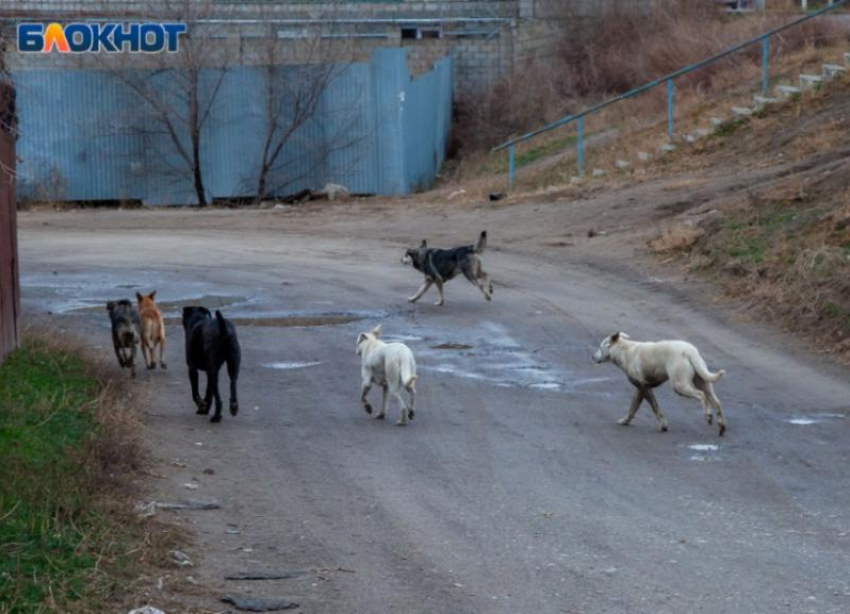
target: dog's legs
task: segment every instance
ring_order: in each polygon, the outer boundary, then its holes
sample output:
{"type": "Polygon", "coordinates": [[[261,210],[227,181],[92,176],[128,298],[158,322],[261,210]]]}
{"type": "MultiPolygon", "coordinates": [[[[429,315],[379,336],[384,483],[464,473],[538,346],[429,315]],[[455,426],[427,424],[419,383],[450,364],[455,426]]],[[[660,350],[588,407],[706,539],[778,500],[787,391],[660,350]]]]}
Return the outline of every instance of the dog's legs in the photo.
{"type": "Polygon", "coordinates": [[[443,283],[442,279],[436,279],[434,282],[437,288],[439,294],[439,298],[437,302],[435,302],[435,306],[441,306],[444,304],[443,283]]]}
{"type": "Polygon", "coordinates": [[[706,396],[713,407],[717,415],[717,421],[719,432],[721,436],[725,433],[726,428],[724,415],[723,415],[721,403],[715,393],[712,384],[708,382],[703,382],[700,388],[706,395],[706,396]]]}
{"type": "Polygon", "coordinates": [[[370,404],[367,399],[367,397],[372,385],[371,376],[364,375],[362,382],[361,389],[360,400],[366,413],[371,415],[373,410],[372,406],[370,404]]]}
{"type": "Polygon", "coordinates": [[[228,362],[227,367],[230,385],[230,392],[229,409],[232,416],[236,416],[239,410],[237,394],[237,387],[239,363],[228,362]]]}
{"type": "Polygon", "coordinates": [[[666,419],[658,403],[653,391],[648,388],[643,391],[643,396],[649,403],[652,411],[657,419],[661,432],[667,432],[668,426],[666,419]]]}
{"type": "Polygon", "coordinates": [[[143,335],[140,343],[142,356],[144,362],[147,369],[151,369],[151,362],[148,358],[148,349],[145,337],[143,335]]]}
{"type": "Polygon", "coordinates": [[[199,383],[198,370],[193,368],[189,368],[189,376],[193,401],[196,405],[197,409],[197,414],[206,415],[209,411],[209,405],[202,400],[199,393],[199,383]]]}
{"type": "Polygon", "coordinates": [[[414,303],[422,297],[425,293],[431,286],[433,282],[429,279],[426,278],[423,284],[417,292],[412,296],[408,298],[408,302],[414,303]]]}
{"type": "Polygon", "coordinates": [[[376,419],[384,419],[385,417],[388,404],[388,384],[384,383],[382,386],[382,396],[381,409],[379,413],[376,417],[376,419]]]}
{"type": "Polygon", "coordinates": [[[128,365],[130,369],[131,377],[135,378],[136,374],[135,367],[136,351],[136,347],[134,343],[129,349],[129,356],[128,365]]]}
{"type": "Polygon", "coordinates": [[[407,388],[409,400],[408,413],[408,418],[412,420],[415,414],[415,389],[412,385],[407,388]]]}
{"type": "Polygon", "coordinates": [[[697,399],[701,404],[705,418],[708,424],[712,424],[712,415],[706,394],[695,386],[690,379],[682,380],[673,380],[673,387],[675,392],[684,397],[697,399]]]}
{"type": "Polygon", "coordinates": [[[392,391],[393,396],[397,399],[400,409],[400,416],[397,425],[402,426],[407,425],[408,413],[408,409],[407,404],[402,396],[401,392],[398,388],[394,387],[392,391]]]}
{"type": "Polygon", "coordinates": [[[492,300],[493,290],[492,283],[488,274],[481,269],[476,283],[488,301],[492,300]]]}
{"type": "Polygon", "coordinates": [[[166,341],[164,334],[163,334],[160,340],[159,347],[159,360],[161,369],[165,370],[167,369],[167,365],[164,358],[166,341]]]}
{"type": "Polygon", "coordinates": [[[127,366],[123,352],[124,348],[119,347],[118,345],[114,344],[114,351],[120,367],[124,368],[127,366]]]}
{"type": "Polygon", "coordinates": [[[635,393],[633,396],[627,415],[618,421],[619,425],[628,426],[633,419],[644,397],[643,393],[640,389],[636,389],[635,393]]]}
{"type": "MultiPolygon", "coordinates": [[[[222,417],[222,402],[219,391],[218,380],[218,374],[219,376],[218,368],[213,367],[208,375],[208,381],[211,389],[215,404],[215,411],[211,421],[216,423],[221,421],[222,417]]],[[[208,390],[208,397],[209,395],[209,388],[208,390]]]]}

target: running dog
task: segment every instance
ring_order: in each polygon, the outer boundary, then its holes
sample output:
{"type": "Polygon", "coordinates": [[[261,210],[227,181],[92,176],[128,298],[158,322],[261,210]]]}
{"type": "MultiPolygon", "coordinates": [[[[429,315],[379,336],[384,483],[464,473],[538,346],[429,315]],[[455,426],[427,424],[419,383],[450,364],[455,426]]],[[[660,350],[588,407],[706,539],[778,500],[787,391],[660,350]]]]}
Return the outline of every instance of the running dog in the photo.
{"type": "Polygon", "coordinates": [[[216,408],[210,422],[219,423],[222,418],[222,403],[218,387],[218,377],[221,366],[226,362],[230,385],[230,400],[229,407],[231,415],[235,417],[238,413],[237,384],[241,360],[241,350],[234,325],[217,310],[214,318],[208,309],[198,306],[183,307],[182,320],[185,336],[185,351],[191,387],[192,397],[197,407],[197,414],[208,415],[214,398],[216,408]],[[207,378],[207,386],[204,399],[199,396],[198,371],[205,371],[207,378]]]}
{"type": "Polygon", "coordinates": [[[435,304],[441,307],[444,303],[443,284],[462,273],[472,283],[478,287],[488,302],[492,299],[493,287],[488,274],[484,272],[481,256],[487,244],[487,231],[482,231],[476,245],[469,245],[450,249],[428,248],[427,240],[423,240],[420,247],[408,249],[402,259],[403,264],[410,264],[425,277],[424,283],[414,295],[408,298],[408,302],[415,303],[432,285],[436,285],[439,293],[439,299],[435,304]]]}
{"type": "Polygon", "coordinates": [[[362,383],[360,399],[366,412],[370,415],[373,410],[366,398],[373,384],[381,386],[383,392],[381,410],[376,416],[376,419],[385,419],[388,400],[388,391],[398,400],[400,407],[400,417],[397,424],[401,426],[406,425],[408,418],[413,420],[415,412],[414,406],[415,400],[416,362],[410,349],[402,343],[386,343],[378,339],[382,328],[378,326],[370,333],[361,333],[357,340],[357,354],[362,358],[362,383]],[[403,389],[407,391],[409,403],[402,396],[403,389]]]}
{"type": "Polygon", "coordinates": [[[726,373],[722,369],[715,373],[711,373],[696,347],[684,341],[677,340],[653,342],[639,342],[631,340],[627,334],[619,332],[606,337],[592,357],[595,363],[612,362],[626,373],[629,380],[636,388],[628,413],[618,423],[625,426],[631,422],[643,400],[647,400],[658,422],[661,432],[667,432],[667,422],[659,406],[652,390],[670,379],[675,392],[682,396],[699,400],[707,423],[711,426],[713,419],[710,404],[716,412],[720,437],[724,434],[726,427],[720,402],[714,392],[713,385],[726,373]]]}
{"type": "Polygon", "coordinates": [[[168,369],[164,358],[165,350],[165,327],[162,314],[155,302],[156,289],[148,295],[136,294],[139,314],[141,322],[141,347],[143,358],[148,369],[156,368],[155,350],[159,345],[159,362],[162,369],[168,369]]]}
{"type": "Polygon", "coordinates": [[[106,307],[110,317],[114,350],[120,366],[124,368],[130,368],[131,378],[136,376],[135,368],[136,346],[139,342],[138,330],[140,325],[138,313],[129,300],[123,299],[121,300],[107,302],[106,307]]]}

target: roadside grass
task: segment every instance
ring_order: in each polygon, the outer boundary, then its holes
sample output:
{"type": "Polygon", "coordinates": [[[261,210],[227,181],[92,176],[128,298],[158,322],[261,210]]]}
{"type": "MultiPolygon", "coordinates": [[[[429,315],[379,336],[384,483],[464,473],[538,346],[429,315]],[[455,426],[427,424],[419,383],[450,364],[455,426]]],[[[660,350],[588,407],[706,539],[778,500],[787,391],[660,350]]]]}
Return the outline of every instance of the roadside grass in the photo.
{"type": "Polygon", "coordinates": [[[0,614],[56,612],[91,613],[112,611],[131,596],[140,571],[139,560],[149,557],[148,530],[131,510],[136,481],[144,456],[126,389],[100,373],[97,365],[72,342],[60,337],[27,333],[22,344],[0,368],[0,614]]]}

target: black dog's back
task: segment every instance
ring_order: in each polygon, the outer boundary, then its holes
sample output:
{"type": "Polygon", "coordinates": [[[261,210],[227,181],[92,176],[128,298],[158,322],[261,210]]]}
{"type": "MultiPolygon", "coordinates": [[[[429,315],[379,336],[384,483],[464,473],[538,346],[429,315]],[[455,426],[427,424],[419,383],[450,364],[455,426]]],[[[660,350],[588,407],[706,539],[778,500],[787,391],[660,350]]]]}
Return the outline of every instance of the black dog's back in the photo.
{"type": "Polygon", "coordinates": [[[226,362],[230,385],[230,412],[235,416],[238,411],[236,387],[241,361],[241,350],[234,325],[217,310],[213,316],[208,309],[201,307],[185,307],[183,311],[183,322],[186,345],[186,359],[189,371],[193,397],[198,407],[198,413],[207,414],[211,403],[215,399],[216,410],[212,420],[217,423],[221,418],[221,402],[218,391],[218,373],[222,365],[226,362]],[[197,371],[204,371],[207,375],[207,391],[203,400],[199,397],[197,371]]]}

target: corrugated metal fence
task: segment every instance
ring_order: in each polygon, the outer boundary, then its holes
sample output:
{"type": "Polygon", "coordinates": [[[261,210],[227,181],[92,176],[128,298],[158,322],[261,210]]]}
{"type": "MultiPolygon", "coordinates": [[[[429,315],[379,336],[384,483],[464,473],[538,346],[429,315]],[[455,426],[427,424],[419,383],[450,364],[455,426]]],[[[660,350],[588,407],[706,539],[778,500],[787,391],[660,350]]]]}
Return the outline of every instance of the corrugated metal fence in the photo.
{"type": "MultiPolygon", "coordinates": [[[[18,144],[18,192],[20,198],[59,201],[140,200],[148,204],[190,204],[196,202],[191,178],[172,141],[152,121],[143,101],[110,71],[42,70],[16,71],[19,116],[22,129],[18,144]]],[[[344,66],[323,92],[316,115],[295,130],[269,177],[269,195],[283,196],[305,189],[320,189],[327,181],[344,185],[354,193],[391,195],[404,194],[429,186],[443,163],[450,131],[452,104],[452,58],[439,61],[431,71],[411,80],[406,64],[405,49],[377,49],[370,62],[344,66]]],[[[210,70],[202,74],[201,99],[218,87],[202,136],[201,166],[211,198],[243,198],[255,195],[261,160],[261,146],[270,121],[264,93],[268,91],[268,79],[300,78],[294,73],[306,67],[282,66],[270,71],[262,67],[237,66],[222,73],[210,70]]],[[[174,94],[175,73],[169,69],[150,78],[162,97],[174,94]]]]}
{"type": "Polygon", "coordinates": [[[18,345],[18,323],[20,308],[17,248],[15,178],[14,89],[6,84],[0,84],[0,364],[10,352],[18,345]]]}

